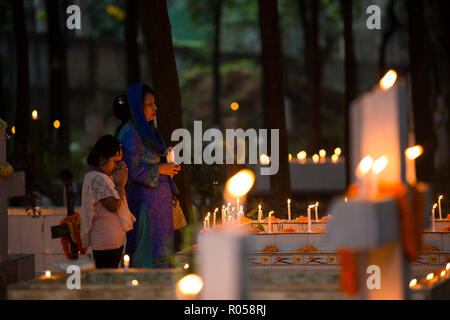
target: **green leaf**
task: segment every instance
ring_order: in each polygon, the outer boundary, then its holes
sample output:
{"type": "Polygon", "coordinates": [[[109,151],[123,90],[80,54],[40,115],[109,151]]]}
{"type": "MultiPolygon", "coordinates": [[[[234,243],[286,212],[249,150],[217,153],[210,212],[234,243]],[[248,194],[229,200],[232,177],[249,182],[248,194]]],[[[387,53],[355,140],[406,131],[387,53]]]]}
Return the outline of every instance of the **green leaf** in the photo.
{"type": "Polygon", "coordinates": [[[258,210],[259,209],[255,208],[253,209],[246,214],[246,216],[250,218],[251,217],[257,213],[258,210]]]}
{"type": "Polygon", "coordinates": [[[259,223],[256,227],[257,228],[261,231],[264,232],[265,230],[263,226],[259,223]]]}

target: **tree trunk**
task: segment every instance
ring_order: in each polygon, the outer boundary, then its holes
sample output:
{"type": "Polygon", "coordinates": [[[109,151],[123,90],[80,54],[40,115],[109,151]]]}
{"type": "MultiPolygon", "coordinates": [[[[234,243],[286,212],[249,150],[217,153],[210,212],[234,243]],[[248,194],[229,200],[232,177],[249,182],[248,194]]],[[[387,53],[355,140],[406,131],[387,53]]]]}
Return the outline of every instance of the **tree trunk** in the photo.
{"type": "Polygon", "coordinates": [[[220,42],[221,20],[223,1],[221,0],[215,0],[214,27],[214,35],[213,58],[213,81],[214,85],[213,100],[214,111],[213,122],[215,126],[220,127],[221,125],[221,115],[220,96],[221,92],[220,69],[220,42]]]}
{"type": "MultiPolygon", "coordinates": [[[[157,94],[157,104],[159,108],[157,119],[158,126],[166,142],[169,143],[172,132],[176,129],[183,128],[181,98],[176,65],[173,47],[170,23],[165,0],[143,0],[145,37],[149,52],[153,83],[157,94]]],[[[186,165],[182,165],[182,170],[175,176],[175,180],[180,192],[179,199],[183,210],[186,214],[188,222],[192,215],[192,205],[188,171],[186,165]]]]}
{"type": "Polygon", "coordinates": [[[399,26],[397,18],[395,14],[394,6],[396,1],[392,0],[389,3],[387,10],[388,21],[388,25],[386,29],[383,28],[383,32],[382,41],[380,46],[379,61],[379,80],[383,77],[386,72],[386,63],[385,59],[386,53],[386,49],[389,41],[399,26]]]}
{"type": "Polygon", "coordinates": [[[138,26],[138,20],[139,0],[126,0],[125,32],[126,61],[127,63],[127,85],[130,86],[135,83],[140,81],[139,52],[139,48],[137,40],[138,26]]]}
{"type": "MultiPolygon", "coordinates": [[[[272,208],[280,215],[286,216],[286,201],[291,195],[288,155],[287,135],[285,119],[284,96],[282,79],[281,50],[277,4],[277,0],[259,0],[259,12],[262,46],[263,78],[263,102],[266,118],[266,129],[279,129],[280,136],[279,147],[279,169],[278,173],[270,177],[271,185],[270,203],[272,208]]],[[[270,134],[268,134],[268,143],[270,140],[270,134]]],[[[268,150],[270,153],[270,143],[268,150]]]]}
{"type": "Polygon", "coordinates": [[[52,151],[57,158],[61,159],[65,166],[69,165],[70,152],[69,148],[70,140],[70,129],[69,106],[67,96],[67,70],[65,20],[60,17],[64,17],[61,3],[58,1],[46,0],[47,19],[48,23],[49,73],[50,77],[49,92],[50,125],[49,123],[50,136],[52,141],[52,151]],[[60,127],[55,129],[53,124],[56,119],[60,122],[60,127]],[[56,142],[53,138],[56,137],[56,142]]]}
{"type": "Polygon", "coordinates": [[[351,170],[350,165],[350,150],[351,146],[350,139],[350,107],[351,103],[355,97],[356,90],[355,71],[356,66],[354,57],[353,46],[353,25],[352,21],[353,7],[353,0],[341,0],[341,5],[344,23],[345,58],[345,101],[344,114],[345,120],[344,147],[344,151],[346,167],[346,186],[350,183],[351,170]]]}
{"type": "Polygon", "coordinates": [[[416,143],[423,146],[424,150],[424,154],[416,160],[417,176],[419,180],[429,182],[433,180],[434,176],[434,166],[435,139],[433,132],[432,110],[429,103],[428,73],[426,64],[427,60],[426,53],[424,7],[424,0],[406,0],[406,4],[408,12],[409,33],[410,61],[412,89],[412,98],[414,118],[414,126],[416,143]]]}
{"type": "Polygon", "coordinates": [[[28,39],[26,29],[24,7],[23,0],[11,0],[11,4],[13,9],[14,36],[15,42],[15,48],[17,72],[16,97],[16,108],[15,123],[16,131],[14,145],[14,161],[25,161],[26,159],[28,143],[28,130],[30,122],[30,95],[29,91],[30,87],[29,82],[28,39]]]}
{"type": "Polygon", "coordinates": [[[310,47],[310,54],[309,54],[311,66],[309,76],[309,81],[311,81],[312,90],[311,91],[312,96],[311,103],[311,109],[312,113],[310,127],[310,150],[318,150],[321,136],[320,105],[321,75],[319,40],[319,0],[311,0],[311,24],[310,29],[311,33],[309,38],[310,42],[309,49],[310,47]]]}

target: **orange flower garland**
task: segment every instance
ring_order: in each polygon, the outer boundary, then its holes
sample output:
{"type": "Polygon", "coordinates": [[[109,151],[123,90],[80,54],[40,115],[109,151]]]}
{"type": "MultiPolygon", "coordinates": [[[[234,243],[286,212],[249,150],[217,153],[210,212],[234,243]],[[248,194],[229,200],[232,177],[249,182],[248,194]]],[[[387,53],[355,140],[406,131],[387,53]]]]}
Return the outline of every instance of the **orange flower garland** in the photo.
{"type": "MultiPolygon", "coordinates": [[[[76,211],[72,216],[67,216],[59,222],[62,224],[67,224],[70,233],[70,237],[73,242],[77,245],[78,251],[81,254],[85,254],[88,248],[82,248],[82,243],[80,233],[81,216],[76,211]]],[[[68,260],[72,260],[69,247],[68,235],[60,238],[61,243],[65,256],[68,260]]]]}

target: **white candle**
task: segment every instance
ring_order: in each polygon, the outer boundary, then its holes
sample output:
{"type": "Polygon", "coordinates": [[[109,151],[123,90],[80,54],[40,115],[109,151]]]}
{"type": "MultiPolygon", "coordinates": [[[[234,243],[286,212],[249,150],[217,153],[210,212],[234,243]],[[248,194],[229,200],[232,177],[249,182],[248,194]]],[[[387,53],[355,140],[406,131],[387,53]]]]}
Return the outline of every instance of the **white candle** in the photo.
{"type": "Polygon", "coordinates": [[[204,223],[204,230],[206,230],[206,225],[207,221],[206,223],[207,219],[208,218],[205,218],[204,223]]]}
{"type": "Polygon", "coordinates": [[[210,227],[210,213],[209,211],[206,220],[207,218],[207,228],[209,231],[210,227]]]}
{"type": "Polygon", "coordinates": [[[291,221],[291,201],[289,198],[287,202],[288,208],[288,221],[291,221]]]}
{"type": "Polygon", "coordinates": [[[221,212],[222,216],[222,224],[224,225],[226,221],[225,218],[225,205],[223,205],[222,208],[221,212]]]}
{"type": "Polygon", "coordinates": [[[239,210],[240,206],[239,201],[239,197],[237,197],[236,206],[237,210],[239,210]]]}
{"type": "Polygon", "coordinates": [[[311,208],[315,205],[310,206],[312,205],[308,206],[307,212],[308,224],[308,233],[311,233],[312,232],[311,225],[311,208]]]}
{"type": "Polygon", "coordinates": [[[273,212],[274,214],[274,211],[270,211],[268,215],[268,223],[269,233],[272,233],[272,227],[271,216],[273,212]]]}
{"type": "Polygon", "coordinates": [[[319,202],[316,202],[315,207],[315,220],[318,221],[319,221],[318,216],[318,208],[319,202]]]}
{"type": "Polygon", "coordinates": [[[441,205],[441,201],[443,197],[443,195],[440,195],[438,199],[438,207],[439,215],[439,219],[442,220],[442,216],[441,205]]]}
{"type": "Polygon", "coordinates": [[[258,209],[259,207],[258,212],[258,222],[260,223],[262,220],[262,213],[261,204],[259,204],[258,209]]]}
{"type": "Polygon", "coordinates": [[[435,203],[432,209],[432,232],[435,232],[436,228],[435,227],[436,223],[435,225],[435,211],[437,204],[438,203],[435,203]]]}
{"type": "Polygon", "coordinates": [[[216,208],[213,214],[213,229],[215,229],[216,225],[216,214],[218,210],[218,208],[216,208]]]}
{"type": "Polygon", "coordinates": [[[124,270],[127,271],[128,271],[129,263],[130,263],[130,259],[129,255],[125,254],[123,260],[124,270]]]}

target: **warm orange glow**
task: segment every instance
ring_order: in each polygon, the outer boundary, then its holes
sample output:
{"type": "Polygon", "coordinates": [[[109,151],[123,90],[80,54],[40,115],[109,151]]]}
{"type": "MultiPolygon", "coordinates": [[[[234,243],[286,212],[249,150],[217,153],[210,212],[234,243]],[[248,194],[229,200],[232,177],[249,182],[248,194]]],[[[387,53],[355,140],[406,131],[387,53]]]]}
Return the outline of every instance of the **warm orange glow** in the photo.
{"type": "Polygon", "coordinates": [[[138,281],[134,279],[135,280],[131,280],[131,285],[136,286],[140,283],[138,281]]]}
{"type": "Polygon", "coordinates": [[[255,178],[254,174],[251,170],[245,169],[240,171],[233,176],[227,181],[226,186],[226,191],[234,197],[242,197],[246,195],[250,190],[254,184],[255,178]]]}
{"type": "Polygon", "coordinates": [[[337,156],[341,155],[342,149],[341,151],[341,147],[340,149],[339,147],[335,149],[334,152],[337,156]]]}
{"type": "Polygon", "coordinates": [[[372,157],[368,156],[365,156],[360,162],[357,169],[357,175],[364,175],[368,173],[371,169],[373,164],[373,160],[372,157]]]}
{"type": "Polygon", "coordinates": [[[444,195],[440,195],[438,199],[438,200],[442,200],[443,196],[444,195]]]}
{"type": "Polygon", "coordinates": [[[426,276],[426,280],[430,281],[431,280],[434,278],[434,273],[430,273],[426,276]]]}
{"type": "Polygon", "coordinates": [[[335,154],[333,155],[332,155],[331,159],[333,163],[334,163],[338,162],[339,158],[340,157],[336,154],[335,154]]]}
{"type": "Polygon", "coordinates": [[[397,78],[397,74],[394,70],[390,69],[380,81],[379,86],[384,90],[390,89],[395,83],[397,78]]]}
{"type": "Polygon", "coordinates": [[[129,255],[125,254],[123,258],[124,266],[128,266],[130,261],[130,259],[129,255]]]}
{"type": "Polygon", "coordinates": [[[182,294],[188,296],[194,296],[198,294],[201,290],[203,287],[203,282],[200,276],[199,276],[195,274],[189,274],[184,277],[177,282],[177,290],[182,294]]]}
{"type": "Polygon", "coordinates": [[[269,165],[270,163],[270,158],[269,156],[265,154],[261,154],[260,157],[260,163],[263,165],[269,165]]]}
{"type": "Polygon", "coordinates": [[[440,277],[443,278],[446,276],[446,272],[444,269],[442,272],[441,270],[440,277]]]}
{"type": "Polygon", "coordinates": [[[318,163],[320,158],[319,159],[319,155],[318,154],[314,154],[312,158],[312,159],[314,163],[318,163]]]}
{"type": "Polygon", "coordinates": [[[448,271],[450,271],[450,263],[447,263],[446,266],[445,270],[446,269],[448,271]]]}
{"type": "Polygon", "coordinates": [[[304,160],[305,159],[307,155],[305,151],[301,151],[297,154],[297,158],[300,160],[304,160]]]}
{"type": "Polygon", "coordinates": [[[383,156],[378,159],[374,161],[373,165],[372,170],[375,174],[379,174],[380,173],[385,169],[389,162],[387,157],[385,156],[383,156]]]}
{"type": "Polygon", "coordinates": [[[413,160],[419,157],[423,152],[423,147],[419,145],[416,145],[416,146],[406,149],[405,153],[406,157],[410,160],[413,160]]]}
{"type": "Polygon", "coordinates": [[[46,278],[50,278],[52,274],[51,275],[51,271],[48,270],[44,272],[46,273],[44,274],[46,278]]]}
{"type": "Polygon", "coordinates": [[[289,152],[288,156],[288,160],[291,161],[292,157],[292,156],[289,152]]]}
{"type": "Polygon", "coordinates": [[[38,118],[38,111],[37,110],[33,110],[32,112],[32,116],[33,120],[37,120],[38,118]]]}
{"type": "Polygon", "coordinates": [[[434,210],[435,210],[438,204],[439,203],[435,203],[432,208],[434,210]]]}
{"type": "Polygon", "coordinates": [[[346,196],[344,199],[345,202],[348,202],[348,200],[346,196]]]}
{"type": "Polygon", "coordinates": [[[287,202],[289,205],[291,203],[291,199],[288,199],[287,202]]]}
{"type": "Polygon", "coordinates": [[[189,264],[187,263],[186,263],[183,268],[186,270],[189,268],[189,264]]]}
{"type": "Polygon", "coordinates": [[[60,126],[60,121],[59,120],[55,120],[53,124],[54,128],[58,129],[60,126]]]}
{"type": "Polygon", "coordinates": [[[231,102],[231,109],[235,111],[239,109],[239,104],[237,102],[233,102],[232,104],[231,102]]]}
{"type": "Polygon", "coordinates": [[[409,287],[412,288],[416,286],[418,282],[417,279],[412,279],[409,284],[409,287]]]}
{"type": "Polygon", "coordinates": [[[16,133],[15,126],[12,126],[11,130],[12,134],[15,134],[16,133]]]}
{"type": "Polygon", "coordinates": [[[322,148],[319,152],[319,156],[321,157],[325,157],[326,155],[326,151],[323,149],[322,148]]]}

